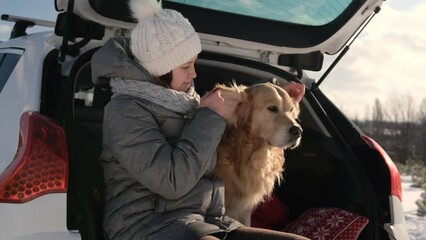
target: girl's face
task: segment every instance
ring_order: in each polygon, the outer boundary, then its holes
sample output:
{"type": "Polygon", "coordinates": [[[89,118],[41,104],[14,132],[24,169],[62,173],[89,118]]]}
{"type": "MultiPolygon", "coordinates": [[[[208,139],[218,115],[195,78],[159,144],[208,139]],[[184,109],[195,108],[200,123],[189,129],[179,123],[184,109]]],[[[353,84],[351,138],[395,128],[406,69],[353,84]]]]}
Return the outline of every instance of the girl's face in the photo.
{"type": "Polygon", "coordinates": [[[195,61],[197,58],[197,56],[195,56],[187,62],[177,67],[172,70],[172,80],[170,86],[170,88],[175,90],[177,91],[181,91],[186,92],[192,84],[192,80],[197,76],[196,73],[194,63],[195,65],[195,61]]]}

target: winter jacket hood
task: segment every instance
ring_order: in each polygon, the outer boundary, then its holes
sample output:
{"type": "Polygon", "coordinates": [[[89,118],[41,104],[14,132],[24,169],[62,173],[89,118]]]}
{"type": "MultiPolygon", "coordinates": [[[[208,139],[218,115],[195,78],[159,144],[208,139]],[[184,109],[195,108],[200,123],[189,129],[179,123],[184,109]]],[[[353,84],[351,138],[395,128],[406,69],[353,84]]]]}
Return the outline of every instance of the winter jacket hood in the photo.
{"type": "Polygon", "coordinates": [[[112,38],[106,42],[104,46],[102,47],[93,55],[91,60],[92,64],[92,80],[95,85],[108,85],[111,78],[118,77],[125,79],[129,79],[153,82],[151,75],[142,67],[137,63],[130,50],[130,39],[126,38],[112,38]]]}

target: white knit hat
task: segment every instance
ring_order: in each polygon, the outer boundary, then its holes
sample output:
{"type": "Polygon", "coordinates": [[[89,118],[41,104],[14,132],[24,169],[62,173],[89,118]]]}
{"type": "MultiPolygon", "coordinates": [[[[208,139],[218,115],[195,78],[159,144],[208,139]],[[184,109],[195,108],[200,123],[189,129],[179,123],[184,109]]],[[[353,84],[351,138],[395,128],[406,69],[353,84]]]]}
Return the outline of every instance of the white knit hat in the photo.
{"type": "Polygon", "coordinates": [[[187,62],[192,58],[201,52],[201,45],[199,37],[189,21],[178,12],[170,9],[162,9],[161,3],[156,0],[130,0],[130,8],[134,16],[138,21],[138,23],[131,33],[131,50],[133,54],[142,66],[152,75],[157,77],[166,74],[178,66],[187,62]]]}

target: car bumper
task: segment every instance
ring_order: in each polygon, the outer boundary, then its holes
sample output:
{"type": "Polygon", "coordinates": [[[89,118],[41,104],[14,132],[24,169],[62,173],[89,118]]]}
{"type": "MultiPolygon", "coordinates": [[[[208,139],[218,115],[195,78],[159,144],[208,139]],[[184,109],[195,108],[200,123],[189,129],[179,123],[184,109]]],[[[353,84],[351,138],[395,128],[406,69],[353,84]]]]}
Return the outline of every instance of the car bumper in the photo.
{"type": "Polygon", "coordinates": [[[0,225],[1,239],[9,240],[14,239],[25,240],[23,239],[40,240],[48,240],[52,239],[71,240],[81,239],[79,232],[69,232],[66,226],[66,193],[55,193],[45,195],[28,202],[19,204],[11,203],[0,203],[0,225]]]}
{"type": "Polygon", "coordinates": [[[400,199],[395,196],[390,196],[389,198],[391,209],[391,223],[385,224],[384,227],[386,231],[387,231],[389,235],[389,239],[408,240],[410,239],[408,232],[407,226],[406,225],[403,207],[401,202],[400,199]]]}

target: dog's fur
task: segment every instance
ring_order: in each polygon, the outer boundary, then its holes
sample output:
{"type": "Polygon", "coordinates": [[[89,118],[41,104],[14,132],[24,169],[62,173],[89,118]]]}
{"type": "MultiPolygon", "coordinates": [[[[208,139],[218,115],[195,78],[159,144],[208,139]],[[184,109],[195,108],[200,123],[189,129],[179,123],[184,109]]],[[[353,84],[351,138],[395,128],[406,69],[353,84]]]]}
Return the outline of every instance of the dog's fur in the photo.
{"type": "Polygon", "coordinates": [[[246,225],[250,225],[251,212],[256,206],[271,195],[275,184],[281,182],[284,162],[284,149],[299,146],[302,130],[296,120],[299,113],[298,102],[290,98],[289,94],[280,87],[269,83],[261,83],[247,88],[235,85],[229,87],[222,85],[215,86],[221,91],[222,97],[226,100],[227,98],[238,99],[238,105],[233,116],[228,120],[228,126],[224,133],[218,148],[218,160],[214,175],[224,181],[225,189],[225,199],[226,215],[238,220],[246,225]]]}

